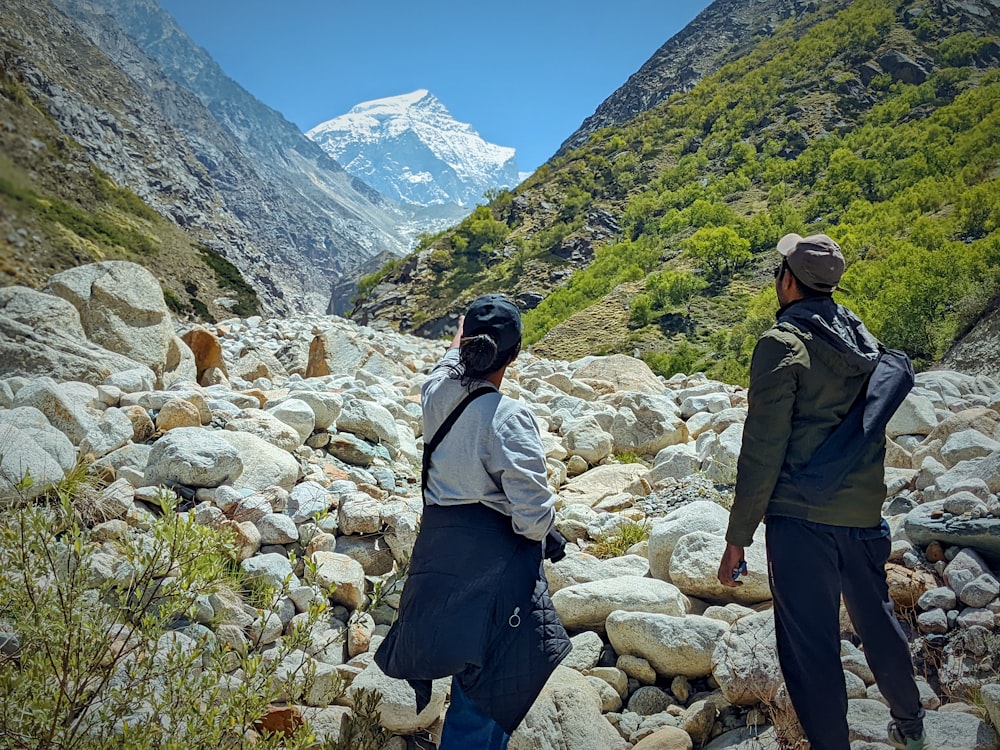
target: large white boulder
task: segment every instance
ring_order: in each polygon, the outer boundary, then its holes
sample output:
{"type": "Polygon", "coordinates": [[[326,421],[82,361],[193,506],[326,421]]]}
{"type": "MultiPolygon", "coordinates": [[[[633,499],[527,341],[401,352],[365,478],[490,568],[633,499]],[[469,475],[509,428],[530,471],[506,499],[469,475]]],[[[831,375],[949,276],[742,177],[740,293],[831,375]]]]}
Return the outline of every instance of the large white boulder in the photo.
{"type": "Polygon", "coordinates": [[[64,473],[58,462],[36,443],[31,434],[10,424],[0,424],[0,500],[22,497],[28,499],[36,497],[50,485],[62,480],[64,473]]]}
{"type": "Polygon", "coordinates": [[[374,663],[370,663],[361,673],[355,676],[347,692],[349,699],[355,703],[363,693],[379,692],[381,699],[378,705],[379,724],[393,733],[406,735],[425,729],[437,722],[444,712],[446,695],[448,690],[448,680],[437,680],[433,682],[430,703],[418,714],[416,710],[416,701],[414,691],[406,681],[394,679],[387,676],[374,663]]]}
{"type": "Polygon", "coordinates": [[[42,378],[30,382],[18,390],[13,399],[13,407],[33,407],[44,414],[50,424],[68,437],[74,445],[79,445],[91,430],[97,426],[100,414],[81,398],[80,394],[67,384],[58,384],[49,378],[42,378]]]}
{"type": "Polygon", "coordinates": [[[602,699],[596,688],[581,673],[561,665],[553,673],[525,718],[511,737],[508,750],[621,750],[626,747],[625,741],[602,714],[602,699]]]}
{"type": "Polygon", "coordinates": [[[80,314],[80,320],[89,340],[107,349],[124,355],[149,367],[161,378],[167,366],[168,355],[176,337],[170,312],[157,279],[145,267],[126,261],[103,261],[66,270],[51,277],[46,289],[71,303],[80,314]]]}
{"type": "Polygon", "coordinates": [[[570,552],[556,564],[545,560],[544,567],[549,586],[550,592],[554,593],[568,586],[623,576],[645,576],[649,570],[649,563],[644,557],[632,554],[603,560],[584,552],[570,552]]]}
{"type": "Polygon", "coordinates": [[[720,537],[724,535],[729,521],[729,512],[719,504],[709,500],[696,500],[668,513],[664,518],[653,525],[649,536],[648,553],[650,573],[654,578],[670,581],[669,565],[671,557],[678,540],[686,534],[695,531],[703,531],[720,537]]]}
{"type": "Polygon", "coordinates": [[[695,615],[679,617],[670,615],[617,611],[608,616],[605,623],[609,640],[617,652],[646,659],[659,675],[667,677],[678,675],[689,677],[704,677],[712,671],[712,655],[716,645],[729,628],[726,622],[695,615]]]}
{"type": "Polygon", "coordinates": [[[572,479],[560,490],[560,496],[565,504],[581,503],[592,507],[606,497],[624,492],[639,477],[648,471],[644,464],[634,464],[607,464],[595,467],[572,479]]]}
{"type": "Polygon", "coordinates": [[[290,492],[300,475],[301,469],[297,460],[286,451],[272,445],[259,437],[246,433],[223,430],[215,434],[235,449],[243,466],[243,472],[233,480],[235,486],[258,491],[270,486],[278,486],[290,492]]]}
{"type": "Polygon", "coordinates": [[[685,443],[688,438],[687,426],[677,413],[677,406],[670,396],[631,392],[613,394],[605,399],[615,408],[615,415],[610,430],[616,450],[620,452],[633,452],[640,455],[653,456],[667,446],[685,443]]]}
{"type": "Polygon", "coordinates": [[[51,425],[45,415],[35,407],[19,407],[0,410],[0,425],[9,425],[25,432],[47,453],[57,462],[64,471],[68,471],[75,466],[77,458],[77,450],[65,434],[51,425]]]}
{"type": "Polygon", "coordinates": [[[613,384],[615,391],[633,391],[652,394],[663,394],[666,390],[664,385],[643,360],[625,355],[616,354],[605,356],[590,356],[571,363],[571,368],[575,370],[575,377],[579,379],[604,381],[613,384]]]}
{"type": "Polygon", "coordinates": [[[727,701],[737,705],[751,705],[760,702],[768,704],[773,701],[783,680],[778,660],[774,626],[773,610],[768,610],[747,615],[737,619],[715,647],[712,657],[712,673],[718,683],[727,701]]]}
{"type": "Polygon", "coordinates": [[[559,590],[552,595],[552,601],[566,628],[603,631],[606,618],[613,611],[636,611],[683,616],[686,611],[686,600],[676,586],[659,580],[630,575],[576,584],[559,590]]]}
{"type": "Polygon", "coordinates": [[[563,437],[562,445],[569,454],[581,456],[589,465],[594,465],[611,455],[614,445],[612,436],[603,429],[595,417],[591,415],[587,415],[566,420],[562,424],[560,430],[563,437]]]}
{"type": "Polygon", "coordinates": [[[196,487],[216,487],[228,481],[234,481],[240,478],[244,469],[244,463],[238,450],[223,437],[224,433],[211,431],[196,427],[173,429],[155,442],[150,452],[144,475],[146,483],[150,485],[182,485],[196,487]]]}
{"type": "Polygon", "coordinates": [[[724,537],[696,530],[681,537],[677,542],[670,560],[669,578],[684,594],[713,602],[727,603],[732,602],[749,605],[767,601],[772,598],[768,582],[766,552],[764,544],[757,542],[743,550],[749,572],[740,579],[743,585],[736,587],[723,586],[717,579],[718,566],[726,546],[724,537]]]}

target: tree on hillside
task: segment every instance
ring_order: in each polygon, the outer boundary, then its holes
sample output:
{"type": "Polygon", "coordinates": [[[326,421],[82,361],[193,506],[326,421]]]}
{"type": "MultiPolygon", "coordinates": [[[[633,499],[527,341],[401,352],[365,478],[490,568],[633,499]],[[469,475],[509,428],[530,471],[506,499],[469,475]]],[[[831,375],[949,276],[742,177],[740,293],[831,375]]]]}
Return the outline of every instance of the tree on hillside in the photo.
{"type": "Polygon", "coordinates": [[[691,304],[694,298],[700,294],[708,285],[705,280],[689,272],[672,272],[663,282],[667,298],[672,305],[679,307],[684,307],[687,317],[691,318],[691,304]]]}
{"type": "Polygon", "coordinates": [[[709,226],[698,230],[683,243],[690,258],[699,264],[709,278],[713,280],[724,279],[751,260],[750,242],[739,235],[733,228],[726,226],[719,227],[709,226]]]}

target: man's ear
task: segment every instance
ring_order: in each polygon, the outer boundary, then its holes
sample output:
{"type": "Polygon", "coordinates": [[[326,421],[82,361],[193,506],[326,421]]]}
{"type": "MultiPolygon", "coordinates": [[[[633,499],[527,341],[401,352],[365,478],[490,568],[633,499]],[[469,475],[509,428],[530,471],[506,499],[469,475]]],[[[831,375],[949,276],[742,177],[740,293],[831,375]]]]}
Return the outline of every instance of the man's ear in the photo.
{"type": "Polygon", "coordinates": [[[788,292],[798,292],[798,282],[796,278],[789,268],[786,266],[781,274],[779,278],[779,283],[782,289],[788,292]]]}

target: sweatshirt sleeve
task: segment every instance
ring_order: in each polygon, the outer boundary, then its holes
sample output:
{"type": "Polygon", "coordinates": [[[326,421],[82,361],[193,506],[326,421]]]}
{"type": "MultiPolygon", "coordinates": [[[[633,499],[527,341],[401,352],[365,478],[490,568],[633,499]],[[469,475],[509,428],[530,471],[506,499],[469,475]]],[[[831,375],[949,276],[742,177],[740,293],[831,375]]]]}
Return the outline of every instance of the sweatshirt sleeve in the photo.
{"type": "Polygon", "coordinates": [[[798,365],[802,355],[795,342],[769,332],[760,338],[752,357],[748,395],[748,411],[738,463],[734,501],[725,540],[739,547],[750,546],[755,531],[762,520],[779,477],[790,437],[797,384],[798,365]]]}
{"type": "Polygon", "coordinates": [[[538,426],[530,413],[519,411],[511,415],[498,427],[493,450],[489,452],[487,469],[502,488],[511,505],[512,525],[515,532],[533,540],[543,540],[554,522],[556,498],[548,487],[544,450],[538,426]]]}

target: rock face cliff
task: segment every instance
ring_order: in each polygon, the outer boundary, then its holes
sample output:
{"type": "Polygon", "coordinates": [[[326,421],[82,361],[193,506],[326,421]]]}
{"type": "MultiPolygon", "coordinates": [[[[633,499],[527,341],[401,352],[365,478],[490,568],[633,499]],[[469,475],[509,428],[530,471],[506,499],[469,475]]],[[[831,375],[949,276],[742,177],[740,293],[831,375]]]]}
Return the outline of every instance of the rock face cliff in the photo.
{"type": "Polygon", "coordinates": [[[275,311],[325,311],[343,308],[350,283],[372,264],[405,250],[405,244],[393,229],[398,215],[374,190],[349,175],[293,126],[232,81],[154,2],[89,2],[61,0],[57,3],[5,3],[7,68],[21,80],[28,94],[50,114],[61,131],[82,145],[93,163],[175,223],[192,231],[200,242],[232,261],[257,290],[266,308],[275,311]]]}
{"type": "MultiPolygon", "coordinates": [[[[780,23],[814,9],[817,3],[810,0],[720,0],[711,4],[681,31],[669,40],[618,89],[599,106],[561,146],[557,155],[585,144],[590,134],[602,128],[618,126],[665,101],[673,94],[690,90],[700,80],[741,55],[760,39],[770,36],[780,23]]],[[[827,5],[846,6],[850,0],[835,0],[827,5]]]]}

